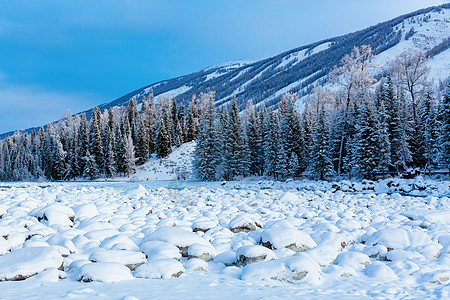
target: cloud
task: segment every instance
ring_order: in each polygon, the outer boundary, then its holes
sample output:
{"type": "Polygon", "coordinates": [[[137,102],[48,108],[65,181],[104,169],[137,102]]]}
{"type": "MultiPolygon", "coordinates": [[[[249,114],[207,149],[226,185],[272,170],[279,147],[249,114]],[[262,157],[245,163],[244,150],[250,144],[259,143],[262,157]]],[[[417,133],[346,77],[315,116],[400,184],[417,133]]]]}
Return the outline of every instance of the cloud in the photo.
{"type": "Polygon", "coordinates": [[[64,114],[67,109],[75,113],[89,109],[101,103],[99,97],[95,95],[83,94],[73,94],[55,91],[50,91],[34,86],[6,86],[0,85],[0,133],[30,128],[40,126],[59,119],[64,114]]]}

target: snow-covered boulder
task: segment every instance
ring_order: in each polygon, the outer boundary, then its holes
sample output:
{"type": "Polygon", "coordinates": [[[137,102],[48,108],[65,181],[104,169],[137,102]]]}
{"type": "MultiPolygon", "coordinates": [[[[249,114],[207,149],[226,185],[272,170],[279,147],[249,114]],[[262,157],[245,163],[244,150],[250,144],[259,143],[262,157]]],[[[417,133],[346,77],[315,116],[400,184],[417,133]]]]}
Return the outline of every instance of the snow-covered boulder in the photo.
{"type": "Polygon", "coordinates": [[[192,232],[188,231],[175,227],[163,226],[143,238],[142,244],[149,241],[160,241],[169,243],[178,247],[180,250],[183,257],[188,257],[188,247],[193,244],[198,244],[212,247],[210,243],[197,234],[192,232]]]}
{"type": "Polygon", "coordinates": [[[11,247],[10,243],[2,236],[0,236],[0,255],[3,255],[10,251],[11,247]]]}
{"type": "Polygon", "coordinates": [[[387,246],[388,250],[399,249],[404,249],[408,247],[416,247],[426,245],[432,242],[431,239],[424,231],[417,229],[416,230],[399,228],[383,228],[373,233],[366,241],[366,245],[372,246],[377,245],[382,245],[387,246]]]}
{"type": "Polygon", "coordinates": [[[128,236],[121,234],[117,235],[116,235],[104,239],[100,246],[101,247],[108,250],[130,250],[135,251],[139,250],[139,248],[134,241],[129,238],[128,236]]]}
{"type": "Polygon", "coordinates": [[[173,259],[167,258],[161,258],[163,259],[158,259],[150,261],[138,267],[135,271],[135,277],[139,278],[158,279],[168,279],[180,277],[185,271],[184,267],[180,262],[173,259]]]}
{"type": "Polygon", "coordinates": [[[260,262],[248,265],[243,268],[241,278],[242,280],[251,281],[284,281],[292,283],[305,283],[313,285],[320,284],[322,279],[320,266],[305,253],[297,253],[295,256],[268,261],[260,262]]]}
{"type": "Polygon", "coordinates": [[[272,260],[277,258],[275,253],[271,250],[266,247],[261,246],[257,245],[247,245],[239,247],[236,251],[236,262],[238,266],[244,266],[253,263],[264,261],[272,260]]]}
{"type": "Polygon", "coordinates": [[[218,226],[218,222],[216,220],[212,220],[208,218],[201,218],[193,222],[192,226],[193,232],[201,231],[202,232],[206,232],[210,229],[215,227],[218,226]]]}
{"type": "Polygon", "coordinates": [[[55,225],[68,226],[72,226],[74,221],[75,215],[74,211],[69,207],[56,203],[41,208],[37,208],[31,211],[29,215],[35,216],[40,222],[44,222],[50,226],[55,225]]]}
{"type": "Polygon", "coordinates": [[[217,263],[222,263],[226,266],[231,266],[235,264],[236,264],[236,253],[233,251],[227,251],[223,252],[214,257],[214,262],[217,263]]]}
{"type": "Polygon", "coordinates": [[[374,279],[382,281],[386,281],[398,279],[396,275],[391,268],[390,269],[387,265],[380,262],[377,262],[370,265],[366,268],[364,269],[364,273],[368,276],[374,279]]]}
{"type": "Polygon", "coordinates": [[[189,259],[196,258],[203,260],[207,262],[212,261],[215,255],[214,250],[214,248],[209,246],[198,244],[192,244],[188,249],[188,257],[189,259]]]}
{"type": "Polygon", "coordinates": [[[446,269],[442,270],[438,270],[430,272],[424,274],[422,278],[424,282],[429,282],[439,284],[448,285],[450,282],[450,271],[449,269],[446,269]]]}
{"type": "Polygon", "coordinates": [[[180,250],[175,246],[171,244],[165,242],[159,241],[149,241],[144,243],[140,246],[140,250],[146,254],[149,260],[160,258],[170,258],[180,260],[181,256],[180,250]]]}
{"type": "Polygon", "coordinates": [[[247,214],[241,214],[232,219],[229,223],[228,226],[232,232],[236,233],[241,232],[248,232],[256,230],[257,228],[261,228],[261,225],[258,219],[258,218],[253,215],[247,214]]]}
{"type": "Polygon", "coordinates": [[[370,265],[370,257],[365,254],[361,252],[353,251],[346,251],[348,252],[343,252],[338,255],[335,260],[335,264],[339,265],[340,266],[348,266],[358,271],[362,270],[369,265],[370,265]]]}
{"type": "Polygon", "coordinates": [[[121,250],[98,250],[91,253],[89,260],[93,262],[115,262],[123,264],[127,267],[132,271],[137,267],[142,264],[146,262],[146,257],[144,253],[135,251],[121,250]]]}
{"type": "Polygon", "coordinates": [[[96,205],[92,203],[89,203],[85,204],[79,205],[73,208],[74,214],[75,212],[75,220],[79,221],[80,220],[92,218],[98,215],[99,215],[99,213],[96,205]]]}
{"type": "Polygon", "coordinates": [[[129,269],[122,264],[114,262],[104,262],[102,263],[91,263],[85,264],[80,268],[76,274],[77,281],[89,282],[94,281],[109,283],[121,282],[120,281],[135,279],[134,278],[129,269]]]}
{"type": "Polygon", "coordinates": [[[208,264],[205,260],[196,258],[191,258],[193,259],[189,259],[185,264],[185,268],[188,270],[197,271],[203,271],[207,272],[208,270],[208,264]]]}
{"type": "Polygon", "coordinates": [[[0,256],[0,281],[12,281],[23,280],[50,268],[61,268],[63,263],[63,259],[60,253],[51,247],[26,247],[0,256]]]}
{"type": "Polygon", "coordinates": [[[270,228],[263,231],[261,235],[261,244],[266,247],[270,249],[276,249],[287,248],[295,252],[300,252],[305,251],[312,248],[316,246],[316,244],[309,234],[292,228],[270,228]]]}

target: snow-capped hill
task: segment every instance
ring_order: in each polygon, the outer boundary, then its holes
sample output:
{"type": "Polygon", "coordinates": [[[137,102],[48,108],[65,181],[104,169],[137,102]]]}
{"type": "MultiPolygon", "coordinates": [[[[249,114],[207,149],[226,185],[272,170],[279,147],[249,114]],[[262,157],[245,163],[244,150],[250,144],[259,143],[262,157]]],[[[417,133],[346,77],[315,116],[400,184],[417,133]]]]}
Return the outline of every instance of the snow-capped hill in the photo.
{"type": "Polygon", "coordinates": [[[382,67],[387,65],[391,59],[405,50],[415,51],[422,50],[432,57],[429,63],[433,68],[430,76],[437,81],[445,79],[449,76],[448,60],[450,43],[450,4],[445,4],[438,7],[432,7],[401,16],[356,32],[318,42],[291,50],[272,57],[253,62],[241,61],[227,63],[210,67],[195,73],[157,83],[135,91],[101,107],[106,108],[117,105],[127,104],[130,98],[141,99],[152,91],[157,101],[162,97],[173,97],[179,101],[189,101],[193,95],[211,91],[216,91],[216,106],[227,104],[235,94],[242,110],[250,99],[255,104],[263,104],[270,106],[277,103],[285,92],[298,92],[300,97],[307,95],[315,85],[325,83],[328,72],[347,54],[356,46],[370,45],[377,56],[376,63],[382,67]]]}
{"type": "Polygon", "coordinates": [[[450,9],[444,9],[440,10],[434,10],[428,13],[422,14],[405,19],[403,22],[395,27],[396,32],[401,32],[400,42],[389,49],[378,54],[374,62],[380,66],[385,66],[395,57],[399,55],[404,51],[414,52],[419,50],[427,52],[431,57],[427,64],[431,67],[431,78],[437,81],[445,79],[450,75],[450,61],[442,58],[448,58],[450,54],[450,49],[445,49],[441,52],[436,48],[447,43],[447,48],[450,41],[450,9]],[[445,64],[436,63],[441,61],[445,64]]]}
{"type": "Polygon", "coordinates": [[[195,149],[196,141],[183,144],[178,148],[173,151],[170,155],[165,158],[153,158],[143,165],[138,167],[135,174],[130,178],[135,181],[143,181],[147,180],[151,181],[160,180],[178,180],[191,179],[193,168],[192,169],[193,154],[195,149]]]}

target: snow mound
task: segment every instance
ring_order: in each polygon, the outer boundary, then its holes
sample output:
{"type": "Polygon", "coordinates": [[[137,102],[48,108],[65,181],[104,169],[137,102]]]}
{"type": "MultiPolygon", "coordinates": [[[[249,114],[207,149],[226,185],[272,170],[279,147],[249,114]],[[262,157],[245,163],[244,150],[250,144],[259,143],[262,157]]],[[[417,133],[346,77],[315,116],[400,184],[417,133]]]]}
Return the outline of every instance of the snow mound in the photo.
{"type": "Polygon", "coordinates": [[[96,281],[108,283],[113,283],[128,280],[134,279],[134,278],[129,269],[122,264],[113,262],[104,262],[102,263],[89,263],[84,265],[80,268],[76,274],[77,280],[80,281],[87,282],[96,281]]]}
{"type": "Polygon", "coordinates": [[[237,265],[242,266],[257,262],[264,261],[272,260],[277,258],[275,253],[271,250],[265,247],[257,245],[246,245],[239,247],[236,251],[236,257],[237,265]]]}
{"type": "Polygon", "coordinates": [[[292,283],[306,283],[312,285],[317,285],[322,282],[320,266],[305,253],[299,253],[291,257],[283,258],[270,261],[260,262],[245,266],[242,271],[241,279],[248,281],[286,281],[292,283]]]}
{"type": "Polygon", "coordinates": [[[385,228],[379,230],[375,232],[366,240],[366,244],[372,246],[379,245],[383,245],[390,249],[404,249],[408,247],[416,247],[426,245],[432,242],[430,237],[424,232],[418,229],[414,230],[413,229],[391,228],[385,228]]]}
{"type": "Polygon", "coordinates": [[[270,249],[276,249],[287,248],[296,252],[301,252],[307,250],[316,246],[316,244],[309,234],[292,228],[280,228],[276,227],[267,229],[262,232],[261,239],[262,245],[270,249]]]}
{"type": "Polygon", "coordinates": [[[185,268],[188,270],[197,271],[203,271],[207,272],[208,270],[208,264],[205,260],[197,258],[191,258],[193,259],[189,259],[185,264],[185,268]]]}
{"type": "Polygon", "coordinates": [[[23,248],[4,255],[0,256],[0,281],[16,281],[25,279],[35,275],[49,268],[58,268],[62,267],[63,259],[60,253],[51,247],[26,247],[28,248],[23,248]]]}
{"type": "Polygon", "coordinates": [[[178,261],[171,259],[167,258],[165,259],[158,259],[150,261],[138,267],[135,272],[135,277],[139,278],[160,279],[166,279],[177,278],[181,276],[185,271],[183,265],[178,261]]]}
{"type": "Polygon", "coordinates": [[[364,273],[368,276],[376,279],[382,281],[394,280],[398,278],[391,268],[385,264],[378,262],[377,262],[370,265],[366,268],[364,269],[364,273]]]}
{"type": "Polygon", "coordinates": [[[360,252],[352,251],[348,251],[342,253],[338,255],[334,263],[340,266],[347,266],[359,271],[363,270],[364,268],[370,265],[370,257],[365,254],[360,252]]]}
{"type": "Polygon", "coordinates": [[[170,258],[178,260],[180,260],[181,256],[180,250],[175,246],[169,243],[164,242],[160,241],[150,241],[143,243],[140,247],[141,251],[143,251],[148,258],[150,260],[158,258],[170,258]]]}
{"type": "Polygon", "coordinates": [[[198,244],[212,247],[211,246],[210,243],[195,233],[188,231],[175,227],[164,226],[158,228],[158,229],[145,237],[142,242],[143,243],[150,241],[159,241],[166,242],[172,244],[176,246],[181,250],[183,257],[188,257],[187,249],[190,245],[194,244],[198,244]]]}
{"type": "Polygon", "coordinates": [[[98,250],[91,253],[89,260],[93,262],[115,262],[120,263],[128,267],[132,271],[138,266],[146,262],[146,257],[144,253],[140,252],[124,250],[98,250]]]}
{"type": "Polygon", "coordinates": [[[101,248],[104,248],[108,250],[112,249],[113,250],[131,250],[135,251],[139,250],[139,248],[128,236],[121,234],[117,235],[115,235],[104,239],[102,243],[100,245],[101,248]],[[117,249],[120,248],[122,249],[117,249]]]}
{"type": "Polygon", "coordinates": [[[189,259],[196,258],[203,260],[207,262],[212,261],[214,257],[215,253],[215,252],[213,247],[200,244],[192,244],[188,249],[188,257],[189,259]]]}
{"type": "Polygon", "coordinates": [[[242,214],[237,216],[229,222],[228,226],[232,232],[236,233],[241,232],[248,232],[256,230],[256,229],[261,227],[258,217],[250,214],[242,214]]]}

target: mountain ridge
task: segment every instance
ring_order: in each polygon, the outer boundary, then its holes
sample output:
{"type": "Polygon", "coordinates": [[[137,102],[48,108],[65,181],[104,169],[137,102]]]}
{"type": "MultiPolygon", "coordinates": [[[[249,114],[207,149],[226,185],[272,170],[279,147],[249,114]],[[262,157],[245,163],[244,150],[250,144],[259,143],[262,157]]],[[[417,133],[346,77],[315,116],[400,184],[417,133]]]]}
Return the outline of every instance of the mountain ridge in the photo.
{"type": "MultiPolygon", "coordinates": [[[[164,97],[174,97],[178,103],[187,102],[196,94],[203,92],[216,91],[216,106],[226,105],[231,99],[234,94],[238,98],[240,110],[244,108],[247,102],[251,101],[255,104],[263,103],[267,106],[271,106],[277,103],[285,92],[297,92],[300,97],[307,95],[313,87],[326,82],[326,75],[339,61],[355,47],[367,44],[371,46],[375,54],[387,53],[392,49],[406,41],[423,38],[426,46],[415,47],[426,52],[430,56],[436,56],[450,48],[450,34],[445,32],[450,26],[450,3],[437,6],[430,7],[406,14],[348,34],[326,39],[285,51],[277,55],[253,62],[234,62],[212,66],[196,72],[171,79],[160,81],[135,90],[110,102],[104,103],[98,106],[101,110],[116,106],[127,105],[130,99],[134,98],[140,101],[152,91],[156,99],[164,97]],[[427,41],[434,31],[438,30],[440,26],[444,28],[441,39],[439,35],[432,41],[427,41]],[[434,29],[428,33],[421,30],[430,25],[434,29]],[[426,47],[430,49],[420,49],[426,47]]],[[[0,135],[3,138],[15,132],[11,131],[0,135]]],[[[91,110],[84,112],[90,117],[91,110]]],[[[35,130],[38,128],[30,128],[25,131],[35,130]]]]}

